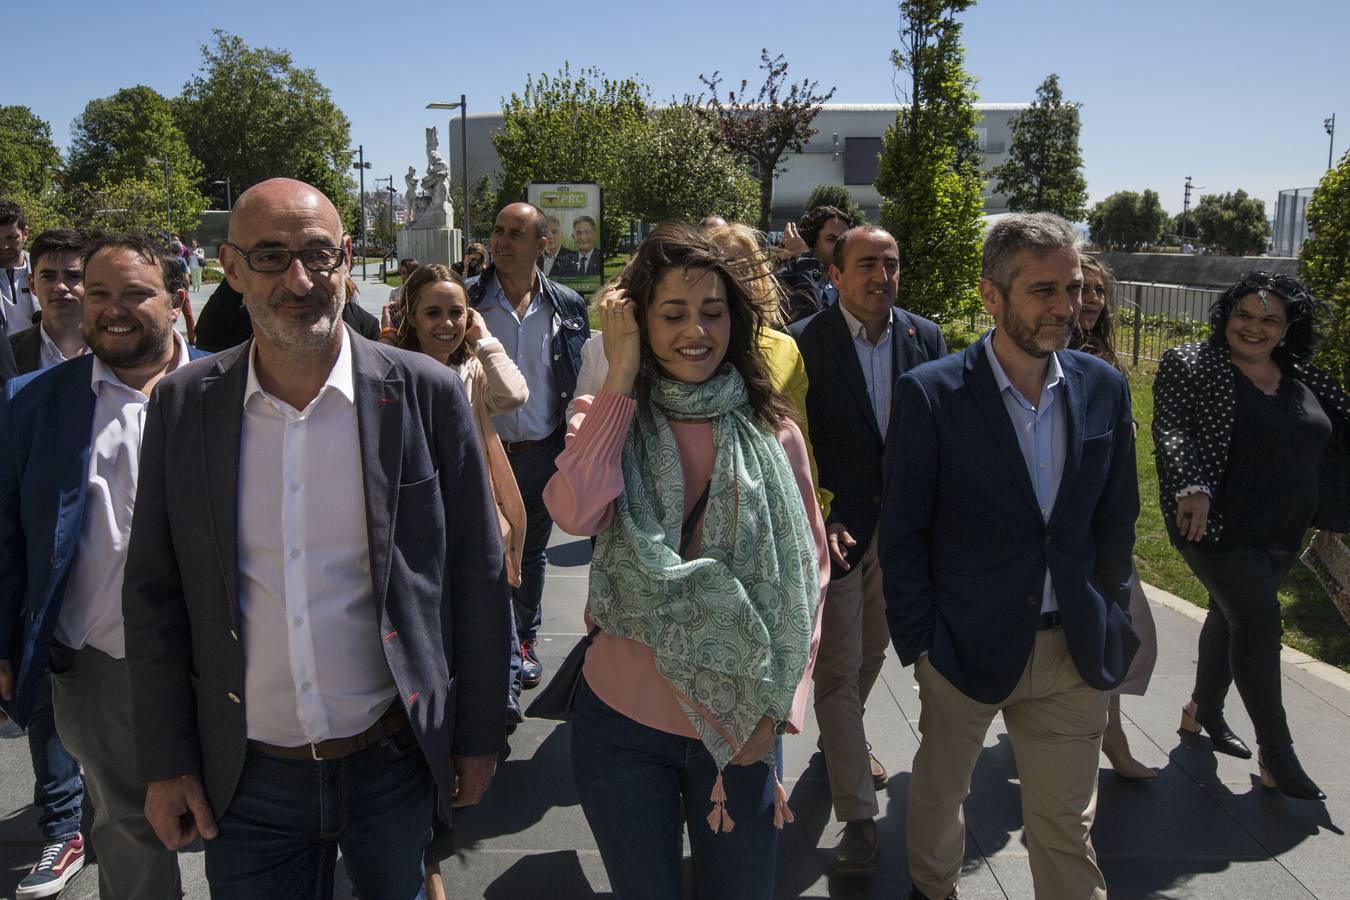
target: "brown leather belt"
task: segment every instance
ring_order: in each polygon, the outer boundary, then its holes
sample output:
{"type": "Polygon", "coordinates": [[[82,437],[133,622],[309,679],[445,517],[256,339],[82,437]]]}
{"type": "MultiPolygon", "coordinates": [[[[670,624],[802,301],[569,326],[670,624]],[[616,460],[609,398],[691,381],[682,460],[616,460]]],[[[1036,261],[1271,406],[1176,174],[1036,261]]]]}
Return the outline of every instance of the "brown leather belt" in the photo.
{"type": "Polygon", "coordinates": [[[409,724],[404,708],[396,702],[374,725],[359,734],[349,737],[325,740],[316,744],[309,744],[296,747],[282,747],[254,740],[247,741],[251,749],[264,754],[281,758],[323,761],[341,760],[377,743],[387,737],[401,732],[409,724]]]}
{"type": "Polygon", "coordinates": [[[517,453],[542,447],[549,444],[555,440],[561,429],[543,439],[538,440],[510,441],[512,442],[503,441],[503,446],[508,454],[517,453]]]}

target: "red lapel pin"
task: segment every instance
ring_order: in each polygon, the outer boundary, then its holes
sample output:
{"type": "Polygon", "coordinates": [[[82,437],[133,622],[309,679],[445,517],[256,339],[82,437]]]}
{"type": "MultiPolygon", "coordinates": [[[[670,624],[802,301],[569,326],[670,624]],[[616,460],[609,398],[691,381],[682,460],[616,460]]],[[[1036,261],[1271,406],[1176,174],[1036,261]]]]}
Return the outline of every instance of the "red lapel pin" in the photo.
{"type": "Polygon", "coordinates": [[[397,398],[385,397],[381,397],[378,401],[382,404],[396,404],[399,402],[397,398]]]}
{"type": "Polygon", "coordinates": [[[910,326],[907,331],[907,335],[910,337],[914,337],[916,333],[914,326],[910,326]]]}

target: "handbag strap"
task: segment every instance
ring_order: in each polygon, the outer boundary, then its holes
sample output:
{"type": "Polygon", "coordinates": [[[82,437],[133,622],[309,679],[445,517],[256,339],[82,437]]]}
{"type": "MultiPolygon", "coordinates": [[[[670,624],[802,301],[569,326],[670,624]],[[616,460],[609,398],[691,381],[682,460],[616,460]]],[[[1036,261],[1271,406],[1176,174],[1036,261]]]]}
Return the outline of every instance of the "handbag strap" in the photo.
{"type": "Polygon", "coordinates": [[[711,484],[711,478],[683,521],[679,549],[680,556],[685,557],[692,543],[694,530],[708,502],[711,484]]]}

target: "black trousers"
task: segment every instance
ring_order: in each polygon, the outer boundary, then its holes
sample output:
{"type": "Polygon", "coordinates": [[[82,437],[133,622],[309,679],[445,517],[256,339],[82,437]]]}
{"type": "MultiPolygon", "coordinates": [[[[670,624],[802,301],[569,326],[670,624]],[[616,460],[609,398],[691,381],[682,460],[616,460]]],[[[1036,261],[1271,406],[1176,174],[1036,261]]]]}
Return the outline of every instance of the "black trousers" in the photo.
{"type": "Polygon", "coordinates": [[[1209,592],[1209,611],[1200,634],[1196,681],[1192,697],[1201,718],[1221,713],[1229,686],[1234,682],[1255,728],[1258,745],[1269,748],[1283,748],[1293,744],[1282,702],[1280,662],[1282,627],[1277,591],[1296,559],[1289,551],[1254,546],[1212,547],[1182,541],[1180,549],[1184,559],[1209,592]]]}

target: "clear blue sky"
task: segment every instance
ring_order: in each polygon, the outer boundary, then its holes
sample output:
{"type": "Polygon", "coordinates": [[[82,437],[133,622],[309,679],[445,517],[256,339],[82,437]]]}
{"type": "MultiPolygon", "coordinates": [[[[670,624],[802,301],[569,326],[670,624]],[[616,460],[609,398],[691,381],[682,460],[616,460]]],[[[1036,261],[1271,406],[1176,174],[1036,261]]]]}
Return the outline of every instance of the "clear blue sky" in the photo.
{"type": "MultiPolygon", "coordinates": [[[[312,67],[351,120],[353,144],[363,143],[375,175],[400,174],[411,164],[424,167],[423,128],[444,124],[444,114],[423,109],[428,101],[468,95],[471,112],[498,108],[501,97],[522,88],[527,73],[553,72],[565,61],[645,81],[659,100],[700,90],[698,75],[720,69],[730,82],[755,81],[760,47],[787,54],[791,74],[837,88],[837,102],[894,102],[890,51],[897,43],[897,4],[883,0],[733,2],[697,0],[660,4],[384,0],[378,3],[237,0],[227,3],[77,0],[49,8],[27,4],[4,12],[6,41],[3,103],[25,104],[50,123],[58,146],[66,146],[71,121],[89,100],[138,83],[175,95],[200,64],[200,48],[216,26],[241,35],[248,43],[288,49],[301,66],[312,67]],[[567,17],[571,8],[585,9],[586,25],[567,17]]],[[[1029,101],[1043,76],[1056,71],[1067,97],[1082,103],[1082,148],[1092,201],[1122,189],[1158,189],[1169,212],[1180,212],[1186,174],[1208,193],[1244,188],[1267,203],[1268,213],[1280,188],[1314,186],[1325,170],[1328,142],[1321,120],[1338,111],[1337,158],[1350,142],[1350,4],[1337,0],[1079,0],[985,0],[964,15],[968,69],[977,76],[982,101],[1029,101]]]]}

